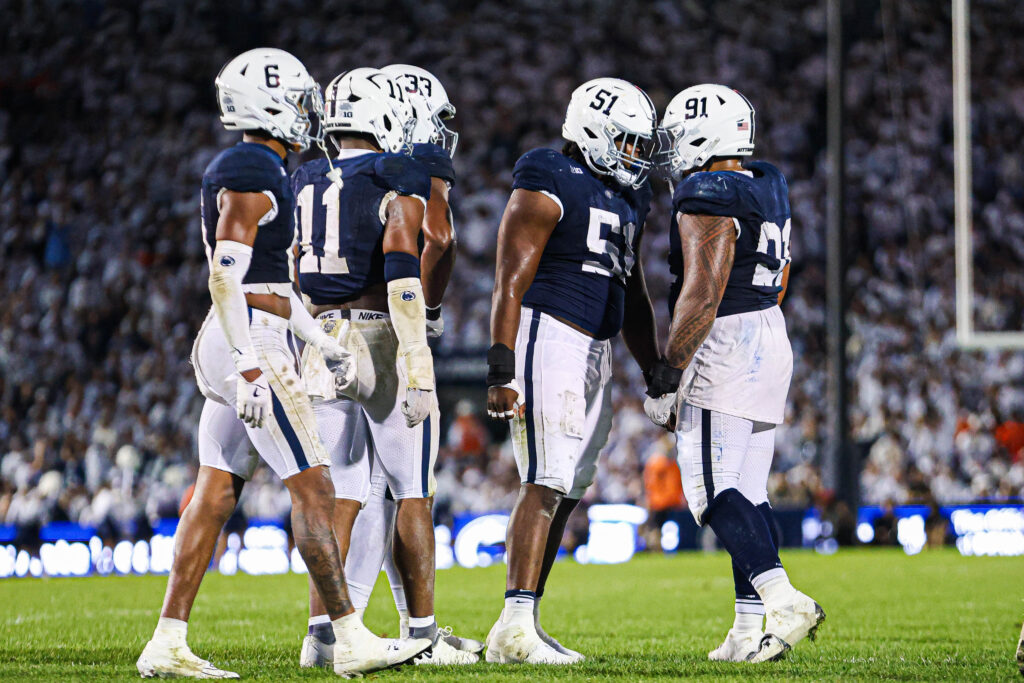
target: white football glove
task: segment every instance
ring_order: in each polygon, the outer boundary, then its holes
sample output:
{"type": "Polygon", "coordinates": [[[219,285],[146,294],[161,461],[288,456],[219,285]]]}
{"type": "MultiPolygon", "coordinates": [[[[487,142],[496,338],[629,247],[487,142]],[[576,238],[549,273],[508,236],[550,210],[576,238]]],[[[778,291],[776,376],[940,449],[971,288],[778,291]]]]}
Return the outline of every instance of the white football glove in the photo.
{"type": "Polygon", "coordinates": [[[257,428],[262,427],[264,423],[272,414],[272,396],[266,376],[261,373],[254,381],[250,382],[240,375],[236,384],[236,407],[238,417],[251,426],[257,428]]]}
{"type": "Polygon", "coordinates": [[[510,411],[499,412],[488,410],[488,416],[495,419],[510,420],[518,415],[522,407],[523,393],[515,379],[503,385],[496,385],[502,388],[510,389],[516,392],[517,397],[513,405],[513,409],[510,411]]]}
{"type": "Polygon", "coordinates": [[[328,368],[334,376],[336,392],[340,394],[352,384],[355,378],[356,369],[353,355],[335,339],[325,334],[318,342],[316,347],[322,354],[328,368]]]}
{"type": "Polygon", "coordinates": [[[659,397],[647,397],[644,402],[644,411],[654,424],[665,429],[671,429],[675,414],[676,394],[672,393],[670,394],[665,394],[659,397]]]}
{"type": "Polygon", "coordinates": [[[435,398],[435,392],[430,390],[425,390],[409,387],[406,391],[406,398],[401,407],[402,412],[406,419],[408,427],[412,428],[424,421],[429,414],[435,398]]]}

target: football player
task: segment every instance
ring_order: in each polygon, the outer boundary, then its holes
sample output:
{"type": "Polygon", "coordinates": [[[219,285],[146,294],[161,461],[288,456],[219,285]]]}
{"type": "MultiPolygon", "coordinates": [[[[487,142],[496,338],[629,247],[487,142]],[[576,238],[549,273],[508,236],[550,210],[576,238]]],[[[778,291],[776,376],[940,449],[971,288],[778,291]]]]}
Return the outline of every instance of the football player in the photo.
{"type": "MultiPolygon", "coordinates": [[[[452,160],[459,136],[447,126],[456,113],[441,82],[431,73],[417,66],[398,64],[381,68],[401,86],[413,109],[415,124],[412,133],[412,156],[426,167],[431,177],[431,188],[423,225],[423,244],[421,254],[428,337],[439,337],[444,330],[440,304],[455,260],[455,237],[448,197],[456,179],[452,160]]],[[[357,610],[365,609],[382,565],[386,571],[400,618],[399,632],[402,638],[409,634],[409,615],[405,593],[392,555],[391,532],[394,524],[395,502],[387,488],[386,479],[380,467],[373,467],[371,477],[370,498],[357,517],[351,533],[350,552],[346,561],[346,575],[353,604],[357,610]]],[[[448,645],[477,654],[483,650],[484,643],[450,634],[442,635],[448,645]]],[[[446,648],[438,648],[429,656],[418,658],[415,663],[446,663],[446,648]]]]}
{"type": "Polygon", "coordinates": [[[195,492],[177,529],[173,564],[159,624],[136,664],[142,677],[238,678],[193,655],[185,642],[189,612],[221,531],[256,463],[249,455],[249,441],[284,482],[291,495],[293,536],[329,615],[336,640],[337,673],[350,675],[373,671],[409,660],[431,646],[429,640],[401,641],[379,639],[366,629],[350,604],[339,551],[332,529],[334,497],[327,455],[317,433],[313,411],[298,374],[293,332],[333,364],[344,385],[349,375],[350,354],[317,326],[293,292],[290,249],[294,238],[293,207],[295,202],[284,163],[288,151],[303,151],[315,138],[310,132],[310,114],[322,115],[321,91],[298,59],[280,49],[260,48],[232,59],[215,79],[222,121],[227,129],[243,131],[243,141],[218,155],[205,170],[201,195],[203,237],[210,268],[209,285],[213,306],[197,337],[192,358],[198,385],[206,399],[199,425],[200,470],[195,492]]]}
{"type": "Polygon", "coordinates": [[[1021,675],[1024,676],[1024,625],[1022,629],[1016,652],[1016,661],[1021,675]]]}
{"type": "Polygon", "coordinates": [[[813,637],[825,616],[819,604],[793,587],[779,559],[776,526],[765,488],[773,455],[775,427],[783,420],[793,360],[780,303],[788,285],[791,229],[787,182],[779,169],[763,161],[740,162],[754,152],[755,111],[743,94],[722,85],[704,84],[681,91],[668,105],[659,133],[667,172],[675,182],[669,262],[675,280],[669,298],[673,316],[665,356],[681,380],[679,392],[652,392],[644,407],[655,423],[675,430],[684,494],[697,523],[710,526],[732,557],[736,595],[734,624],[721,646],[708,654],[712,660],[760,662],[779,658],[802,638],[813,637]]]}
{"type": "MultiPolygon", "coordinates": [[[[324,129],[338,155],[310,162],[297,169],[292,180],[298,200],[300,284],[324,330],[354,353],[355,379],[341,394],[317,349],[304,354],[303,371],[331,460],[336,494],[335,528],[343,558],[348,554],[353,523],[371,491],[371,460],[380,473],[396,504],[393,540],[395,565],[408,597],[409,635],[433,644],[428,660],[446,663],[473,663],[477,655],[456,650],[443,640],[434,618],[434,535],[431,508],[436,483],[432,472],[438,449],[439,414],[435,392],[432,358],[427,342],[426,294],[436,297],[430,303],[438,307],[450,270],[450,261],[435,256],[432,269],[421,268],[419,238],[431,192],[430,170],[410,155],[412,130],[416,123],[403,87],[379,69],[359,68],[340,75],[328,85],[324,129]]],[[[316,591],[310,591],[310,624],[300,658],[302,666],[323,666],[334,657],[329,617],[316,591]]]]}
{"type": "Polygon", "coordinates": [[[594,478],[599,453],[608,438],[611,422],[611,339],[621,330],[628,349],[648,376],[658,365],[655,320],[638,254],[651,196],[648,175],[657,115],[647,94],[629,82],[604,77],[584,83],[572,93],[562,131],[567,142],[561,151],[537,148],[520,157],[513,170],[513,190],[499,227],[496,274],[491,313],[492,346],[488,353],[488,411],[490,416],[511,421],[512,442],[522,484],[507,532],[508,567],[504,609],[487,637],[487,661],[566,664],[582,660],[582,655],[559,644],[540,627],[539,604],[569,516],[594,478]]]}

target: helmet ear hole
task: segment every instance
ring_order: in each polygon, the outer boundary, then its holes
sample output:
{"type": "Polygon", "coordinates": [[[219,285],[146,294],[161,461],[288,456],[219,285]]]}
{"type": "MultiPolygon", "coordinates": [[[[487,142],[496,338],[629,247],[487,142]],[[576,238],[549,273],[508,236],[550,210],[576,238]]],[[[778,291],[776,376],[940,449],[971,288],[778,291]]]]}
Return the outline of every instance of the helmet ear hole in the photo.
{"type": "Polygon", "coordinates": [[[701,137],[702,138],[697,138],[689,142],[693,147],[698,147],[702,145],[706,142],[707,138],[701,137]]]}
{"type": "Polygon", "coordinates": [[[272,116],[279,114],[281,110],[273,108],[268,107],[263,110],[272,116]]]}

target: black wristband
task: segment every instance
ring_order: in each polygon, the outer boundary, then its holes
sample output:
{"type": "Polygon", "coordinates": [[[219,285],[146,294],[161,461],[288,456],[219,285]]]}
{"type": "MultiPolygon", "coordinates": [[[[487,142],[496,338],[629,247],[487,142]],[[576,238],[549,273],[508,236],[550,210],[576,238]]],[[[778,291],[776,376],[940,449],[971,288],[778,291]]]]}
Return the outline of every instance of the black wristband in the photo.
{"type": "Polygon", "coordinates": [[[683,371],[670,365],[663,359],[659,359],[649,371],[644,373],[644,378],[647,384],[647,395],[653,398],[657,398],[663,395],[676,392],[682,377],[683,371]]]}
{"type": "Polygon", "coordinates": [[[487,383],[488,387],[506,385],[515,378],[515,352],[504,344],[499,343],[492,345],[487,354],[488,368],[487,383]]]}
{"type": "Polygon", "coordinates": [[[441,303],[437,306],[432,308],[428,306],[425,309],[426,319],[431,321],[435,321],[441,318],[441,303]]]}

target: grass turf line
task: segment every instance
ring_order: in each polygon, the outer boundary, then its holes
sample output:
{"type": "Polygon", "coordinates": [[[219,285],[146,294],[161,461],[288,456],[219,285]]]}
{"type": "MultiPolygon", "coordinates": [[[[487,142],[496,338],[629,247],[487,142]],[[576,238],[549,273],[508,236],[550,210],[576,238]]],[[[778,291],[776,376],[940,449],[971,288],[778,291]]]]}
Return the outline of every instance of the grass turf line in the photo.
{"type": "MultiPolygon", "coordinates": [[[[962,558],[950,549],[908,557],[898,550],[857,549],[826,557],[803,551],[785,552],[783,558],[796,586],[816,598],[829,614],[816,643],[803,643],[782,662],[757,666],[709,662],[705,654],[719,643],[732,622],[732,580],[727,555],[686,553],[671,557],[639,557],[624,565],[581,566],[567,560],[556,564],[542,607],[544,629],[589,658],[583,663],[567,667],[503,666],[483,663],[469,667],[411,667],[375,675],[378,680],[420,679],[523,680],[542,678],[638,680],[688,678],[723,680],[1019,680],[1013,656],[1024,610],[1024,558],[962,558]]],[[[167,578],[147,577],[0,580],[0,680],[138,680],[133,664],[154,627],[167,578]]],[[[188,640],[195,653],[250,680],[328,680],[328,672],[299,670],[297,662],[306,619],[305,577],[294,575],[255,577],[208,575],[193,613],[188,640]]],[[[453,626],[456,633],[483,639],[502,607],[504,564],[485,569],[441,571],[437,578],[438,623],[453,626]]],[[[368,610],[367,624],[379,634],[397,635],[397,619],[383,575],[368,610]]]]}

